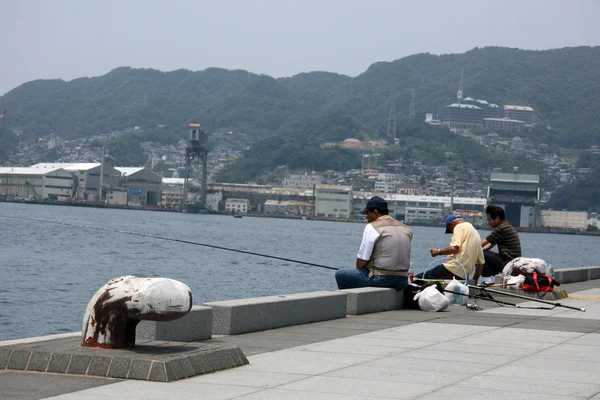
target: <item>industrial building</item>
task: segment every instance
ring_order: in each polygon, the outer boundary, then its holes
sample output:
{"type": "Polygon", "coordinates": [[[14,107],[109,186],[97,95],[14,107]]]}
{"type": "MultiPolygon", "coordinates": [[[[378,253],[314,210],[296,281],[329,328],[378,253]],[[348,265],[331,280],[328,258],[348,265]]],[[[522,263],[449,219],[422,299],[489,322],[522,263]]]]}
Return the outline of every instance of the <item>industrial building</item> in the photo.
{"type": "Polygon", "coordinates": [[[539,179],[539,175],[535,174],[523,174],[515,172],[511,173],[490,173],[490,185],[488,189],[488,203],[498,205],[504,208],[505,212],[506,218],[513,226],[527,228],[540,226],[539,213],[539,202],[540,196],[539,179]]]}
{"type": "Polygon", "coordinates": [[[155,206],[160,205],[162,199],[161,190],[162,178],[150,170],[142,167],[117,167],[116,170],[120,173],[122,181],[121,186],[127,190],[127,205],[132,206],[147,206],[145,205],[155,206]]]}
{"type": "Polygon", "coordinates": [[[101,163],[39,163],[32,166],[34,168],[44,170],[61,168],[72,173],[75,180],[75,193],[74,198],[90,201],[100,201],[100,183],[105,191],[104,192],[103,198],[109,190],[120,187],[121,181],[121,173],[112,167],[107,165],[102,166],[101,163]],[[101,182],[100,175],[102,169],[103,178],[101,182]]]}
{"type": "Polygon", "coordinates": [[[43,168],[43,169],[31,167],[25,168],[15,168],[8,167],[4,168],[0,168],[0,196],[6,200],[27,200],[31,201],[52,200],[64,201],[72,198],[74,191],[74,179],[72,173],[62,168],[43,168]]]}
{"type": "Polygon", "coordinates": [[[350,187],[334,185],[318,185],[316,188],[316,217],[346,219],[351,217],[353,197],[352,188],[350,187]]]}
{"type": "Polygon", "coordinates": [[[547,228],[570,229],[574,229],[584,231],[586,231],[588,227],[588,213],[586,212],[563,211],[551,210],[543,210],[541,213],[541,223],[542,227],[547,228]]]}
{"type": "Polygon", "coordinates": [[[241,214],[247,214],[250,209],[250,203],[248,199],[234,198],[228,198],[225,203],[225,211],[230,213],[241,214]]]}

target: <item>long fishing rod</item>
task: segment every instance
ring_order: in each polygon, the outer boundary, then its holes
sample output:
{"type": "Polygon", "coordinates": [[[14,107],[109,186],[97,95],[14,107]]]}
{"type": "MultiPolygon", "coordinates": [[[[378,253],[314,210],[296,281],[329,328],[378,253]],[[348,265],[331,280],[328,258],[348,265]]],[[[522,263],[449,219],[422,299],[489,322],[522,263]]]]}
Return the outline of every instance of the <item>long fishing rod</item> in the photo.
{"type": "Polygon", "coordinates": [[[491,289],[485,286],[480,286],[468,285],[468,287],[488,293],[493,293],[506,296],[524,299],[526,300],[538,302],[554,306],[555,307],[561,307],[577,311],[585,312],[587,308],[579,308],[570,306],[557,302],[553,302],[545,300],[534,298],[513,293],[504,292],[491,289]]]}
{"type": "Polygon", "coordinates": [[[477,299],[491,301],[501,306],[505,305],[512,306],[516,308],[525,309],[536,309],[551,310],[557,307],[557,305],[551,308],[547,307],[537,307],[521,306],[515,303],[508,302],[495,299],[489,293],[487,297],[456,292],[444,289],[444,293],[450,293],[458,295],[466,296],[470,299],[477,299]]]}
{"type": "Polygon", "coordinates": [[[0,217],[22,220],[37,222],[51,223],[60,225],[105,231],[132,235],[175,242],[180,243],[189,244],[234,252],[274,259],[301,264],[323,268],[327,269],[338,270],[339,268],[313,263],[275,256],[253,252],[219,246],[186,240],[153,235],[128,231],[118,229],[106,228],[92,226],[58,221],[29,218],[1,215],[0,217]]]}

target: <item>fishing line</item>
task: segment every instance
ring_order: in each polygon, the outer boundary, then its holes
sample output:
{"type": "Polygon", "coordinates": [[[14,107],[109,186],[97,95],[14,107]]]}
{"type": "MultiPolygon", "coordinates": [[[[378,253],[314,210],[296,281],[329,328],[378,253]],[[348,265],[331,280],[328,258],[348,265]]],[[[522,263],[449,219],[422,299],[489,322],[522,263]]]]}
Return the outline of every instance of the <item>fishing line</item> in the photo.
{"type": "Polygon", "coordinates": [[[61,225],[112,232],[163,240],[206,247],[222,250],[257,256],[274,259],[301,264],[327,269],[338,270],[339,268],[313,263],[275,256],[253,252],[230,248],[180,239],[166,237],[128,231],[118,229],[106,228],[92,226],[58,221],[30,218],[1,215],[0,216],[1,217],[36,222],[51,223],[61,225]]]}

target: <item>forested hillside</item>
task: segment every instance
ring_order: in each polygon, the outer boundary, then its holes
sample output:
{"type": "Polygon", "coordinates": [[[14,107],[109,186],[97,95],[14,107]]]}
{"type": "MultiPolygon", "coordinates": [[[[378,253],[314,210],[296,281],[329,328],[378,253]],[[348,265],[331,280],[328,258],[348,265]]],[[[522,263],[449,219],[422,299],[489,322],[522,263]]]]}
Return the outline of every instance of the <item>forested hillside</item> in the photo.
{"type": "Polygon", "coordinates": [[[303,73],[290,78],[277,79],[240,70],[232,71],[213,68],[196,72],[184,70],[165,72],[147,69],[118,68],[101,77],[75,79],[69,82],[58,80],[37,80],[21,85],[0,98],[0,110],[10,110],[2,124],[22,129],[25,137],[42,135],[54,132],[66,138],[108,132],[136,125],[149,126],[160,124],[184,127],[189,119],[199,119],[208,130],[224,128],[246,131],[254,135],[299,133],[307,124],[324,116],[333,114],[352,118],[357,124],[375,132],[387,123],[390,97],[396,100],[396,107],[399,117],[408,114],[411,88],[416,92],[416,114],[420,120],[426,112],[436,112],[439,107],[454,102],[461,72],[464,66],[464,91],[466,96],[486,99],[493,103],[530,105],[538,112],[539,120],[559,133],[548,137],[561,145],[571,147],[585,147],[599,142],[600,130],[597,113],[600,108],[600,47],[583,47],[536,51],[489,47],[458,54],[444,55],[418,54],[390,62],[375,63],[362,74],[354,78],[326,72],[303,73]]]}

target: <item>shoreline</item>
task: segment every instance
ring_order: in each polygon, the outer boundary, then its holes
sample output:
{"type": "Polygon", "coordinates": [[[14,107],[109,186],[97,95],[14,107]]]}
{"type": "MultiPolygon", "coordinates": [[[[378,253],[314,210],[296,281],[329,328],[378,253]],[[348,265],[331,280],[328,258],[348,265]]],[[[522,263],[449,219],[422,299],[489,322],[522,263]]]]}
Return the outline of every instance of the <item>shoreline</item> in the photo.
{"type": "MultiPolygon", "coordinates": [[[[123,210],[151,211],[197,214],[195,213],[164,208],[157,206],[143,206],[113,205],[97,203],[83,202],[67,202],[35,201],[21,201],[1,200],[0,203],[32,204],[37,205],[66,206],[96,208],[118,209],[123,210]]],[[[237,214],[237,218],[243,217],[264,218],[289,219],[301,220],[339,222],[361,223],[365,223],[365,219],[347,219],[316,217],[302,216],[294,216],[253,213],[237,214]]],[[[596,236],[600,237],[600,231],[596,232],[581,231],[576,229],[566,228],[524,228],[520,227],[515,229],[520,233],[533,233],[556,234],[583,236],[596,236]]],[[[437,227],[441,229],[442,225],[412,223],[407,226],[437,227]]],[[[207,213],[211,215],[234,216],[229,212],[220,212],[212,211],[207,213]]],[[[476,227],[477,230],[492,230],[487,227],[476,227]]]]}

